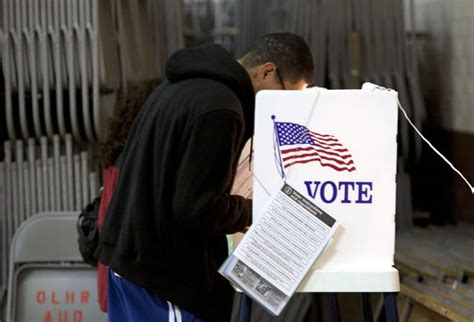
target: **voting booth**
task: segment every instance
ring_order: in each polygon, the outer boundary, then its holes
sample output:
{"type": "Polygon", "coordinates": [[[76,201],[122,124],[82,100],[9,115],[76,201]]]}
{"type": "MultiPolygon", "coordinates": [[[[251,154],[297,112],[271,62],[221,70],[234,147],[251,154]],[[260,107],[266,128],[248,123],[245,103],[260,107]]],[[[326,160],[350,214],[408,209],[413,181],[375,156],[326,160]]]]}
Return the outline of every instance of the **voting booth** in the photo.
{"type": "Polygon", "coordinates": [[[371,306],[367,293],[384,293],[387,321],[398,321],[395,295],[400,289],[398,272],[393,266],[395,243],[395,210],[397,147],[398,103],[397,92],[366,83],[361,90],[331,90],[313,88],[302,91],[261,91],[256,98],[253,183],[253,224],[233,252],[222,266],[220,272],[246,294],[241,299],[241,321],[247,321],[243,316],[248,315],[248,295],[271,314],[279,316],[294,292],[330,293],[336,304],[330,306],[338,313],[335,293],[344,292],[363,293],[364,317],[371,321],[371,306]]]}
{"type": "Polygon", "coordinates": [[[315,88],[302,91],[263,91],[257,94],[256,103],[254,178],[253,211],[255,223],[271,196],[277,192],[283,182],[287,182],[325,211],[338,220],[339,226],[332,241],[299,287],[299,292],[399,292],[398,271],[392,267],[393,263],[395,232],[395,202],[397,146],[397,93],[392,91],[346,90],[328,90],[315,88]]]}
{"type": "MultiPolygon", "coordinates": [[[[398,321],[394,294],[400,290],[398,272],[393,266],[395,235],[395,216],[398,104],[397,92],[365,83],[362,90],[331,90],[313,88],[302,91],[261,91],[256,98],[256,107],[254,144],[253,225],[223,267],[222,273],[245,292],[241,299],[240,321],[248,320],[249,295],[271,313],[278,315],[293,292],[321,293],[354,292],[366,294],[376,292],[384,293],[387,321],[398,321]],[[305,251],[314,253],[309,266],[304,264],[310,257],[304,257],[305,251]]],[[[364,316],[371,319],[370,301],[363,296],[364,316]]]]}

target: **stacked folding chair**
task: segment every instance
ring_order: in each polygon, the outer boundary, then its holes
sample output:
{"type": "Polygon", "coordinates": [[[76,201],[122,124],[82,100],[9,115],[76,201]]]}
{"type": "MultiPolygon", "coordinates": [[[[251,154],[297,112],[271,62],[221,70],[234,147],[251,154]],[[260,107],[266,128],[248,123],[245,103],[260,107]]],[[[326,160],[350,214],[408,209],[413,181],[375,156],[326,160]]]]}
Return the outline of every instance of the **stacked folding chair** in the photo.
{"type": "Polygon", "coordinates": [[[126,90],[129,83],[163,77],[165,61],[172,52],[184,46],[182,20],[182,1],[160,0],[0,0],[0,226],[0,301],[7,277],[8,252],[14,232],[24,221],[37,212],[79,210],[97,194],[101,183],[101,168],[93,146],[105,136],[106,120],[112,114],[118,92],[126,90]]]}
{"type": "MultiPolygon", "coordinates": [[[[307,40],[314,55],[315,69],[314,85],[335,89],[352,88],[360,88],[361,84],[367,81],[398,90],[400,101],[417,127],[421,129],[425,116],[425,108],[420,86],[416,53],[413,1],[385,0],[296,0],[292,1],[276,0],[264,0],[260,1],[242,0],[238,2],[236,22],[239,32],[237,43],[237,52],[242,55],[256,38],[266,33],[286,31],[297,33],[307,40]],[[405,25],[406,20],[410,26],[405,25]]],[[[399,158],[397,214],[397,226],[403,229],[411,226],[412,218],[410,170],[421,157],[422,145],[421,141],[412,130],[408,128],[408,123],[402,118],[399,123],[399,158]]]]}
{"type": "Polygon", "coordinates": [[[6,308],[6,322],[58,321],[107,321],[107,316],[99,310],[97,299],[97,273],[93,268],[83,263],[77,247],[77,236],[76,225],[77,213],[63,212],[39,214],[25,221],[16,232],[12,244],[9,268],[9,289],[6,308]]]}
{"type": "Polygon", "coordinates": [[[234,19],[237,0],[209,0],[205,1],[199,0],[184,0],[184,19],[186,42],[188,46],[193,46],[209,42],[213,42],[221,45],[233,53],[234,49],[233,47],[237,31],[234,19]]]}

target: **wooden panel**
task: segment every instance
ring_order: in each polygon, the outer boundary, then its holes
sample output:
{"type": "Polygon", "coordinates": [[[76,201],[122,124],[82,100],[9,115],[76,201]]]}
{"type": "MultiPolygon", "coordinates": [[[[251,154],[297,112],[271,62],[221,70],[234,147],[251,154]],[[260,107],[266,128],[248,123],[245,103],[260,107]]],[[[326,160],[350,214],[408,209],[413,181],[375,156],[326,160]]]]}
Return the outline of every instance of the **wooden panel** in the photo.
{"type": "Polygon", "coordinates": [[[472,257],[474,246],[474,225],[461,223],[455,226],[419,228],[397,234],[396,245],[395,262],[402,278],[401,293],[414,301],[439,314],[449,319],[459,321],[474,321],[474,283],[472,283],[474,270],[474,261],[472,257]]]}

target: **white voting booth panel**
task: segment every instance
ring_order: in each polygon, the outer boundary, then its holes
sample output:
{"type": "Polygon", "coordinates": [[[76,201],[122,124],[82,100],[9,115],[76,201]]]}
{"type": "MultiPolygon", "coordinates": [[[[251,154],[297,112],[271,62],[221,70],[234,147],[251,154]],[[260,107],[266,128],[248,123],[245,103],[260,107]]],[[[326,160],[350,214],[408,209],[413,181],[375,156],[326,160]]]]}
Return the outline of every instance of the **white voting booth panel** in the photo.
{"type": "Polygon", "coordinates": [[[270,199],[285,181],[329,214],[337,219],[340,225],[333,239],[300,286],[298,292],[399,292],[398,271],[392,267],[393,263],[395,232],[395,207],[397,143],[397,92],[371,92],[363,90],[329,90],[312,88],[304,91],[262,91],[256,97],[256,122],[254,142],[255,146],[253,212],[255,222],[270,199]]]}

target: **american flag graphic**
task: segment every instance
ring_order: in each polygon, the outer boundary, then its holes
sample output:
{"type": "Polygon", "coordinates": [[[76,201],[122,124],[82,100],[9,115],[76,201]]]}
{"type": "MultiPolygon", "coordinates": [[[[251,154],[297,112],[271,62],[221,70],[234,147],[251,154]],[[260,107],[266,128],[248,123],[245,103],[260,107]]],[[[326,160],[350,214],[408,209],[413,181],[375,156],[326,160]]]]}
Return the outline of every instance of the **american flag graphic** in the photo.
{"type": "Polygon", "coordinates": [[[275,156],[277,164],[281,167],[282,177],[284,177],[284,170],[296,164],[304,164],[314,162],[319,162],[322,166],[329,167],[340,172],[344,171],[351,172],[356,170],[352,156],[348,150],[342,145],[336,137],[332,135],[322,134],[311,131],[306,127],[299,124],[287,122],[278,122],[274,121],[275,127],[275,139],[276,147],[279,151],[275,151],[275,156]]]}

